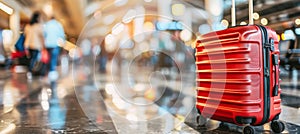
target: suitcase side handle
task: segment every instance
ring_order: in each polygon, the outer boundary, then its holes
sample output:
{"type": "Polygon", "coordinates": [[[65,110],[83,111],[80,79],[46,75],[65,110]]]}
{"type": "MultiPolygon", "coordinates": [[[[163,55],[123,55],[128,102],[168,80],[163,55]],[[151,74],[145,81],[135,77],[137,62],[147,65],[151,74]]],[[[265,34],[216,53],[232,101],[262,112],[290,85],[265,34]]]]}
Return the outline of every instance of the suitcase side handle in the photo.
{"type": "Polygon", "coordinates": [[[278,96],[279,84],[278,80],[279,82],[279,74],[277,73],[278,71],[277,72],[279,64],[279,62],[278,64],[279,58],[277,54],[272,54],[273,67],[274,65],[275,67],[274,75],[275,83],[273,90],[273,96],[278,96]]]}

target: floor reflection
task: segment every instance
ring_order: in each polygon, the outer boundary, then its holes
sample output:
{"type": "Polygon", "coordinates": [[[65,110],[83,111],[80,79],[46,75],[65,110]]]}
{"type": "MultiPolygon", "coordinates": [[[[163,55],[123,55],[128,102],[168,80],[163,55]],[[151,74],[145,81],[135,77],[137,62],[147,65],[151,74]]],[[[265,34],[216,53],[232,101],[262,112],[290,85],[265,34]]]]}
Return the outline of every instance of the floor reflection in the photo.
{"type": "MultiPolygon", "coordinates": [[[[78,99],[71,87],[67,87],[71,85],[62,83],[64,80],[49,83],[42,78],[36,78],[31,81],[27,81],[24,74],[17,74],[7,81],[3,87],[10,89],[7,91],[13,91],[14,97],[8,96],[7,97],[18,99],[12,102],[11,102],[15,107],[9,112],[0,117],[1,120],[0,125],[0,133],[22,133],[26,134],[39,133],[104,133],[110,132],[112,133],[115,131],[114,126],[106,111],[98,111],[94,114],[97,115],[97,123],[93,122],[82,110],[78,102],[78,99]],[[105,126],[111,126],[106,128],[100,127],[103,124],[110,124],[105,126]],[[108,128],[110,130],[105,130],[108,128]]],[[[97,109],[97,107],[106,107],[103,105],[96,105],[91,109],[97,109]]]]}
{"type": "MultiPolygon", "coordinates": [[[[35,78],[28,82],[24,74],[14,74],[8,79],[0,79],[0,93],[3,97],[0,100],[3,105],[2,109],[10,107],[10,111],[0,115],[0,133],[22,133],[26,134],[37,133],[138,133],[205,133],[209,134],[214,133],[223,134],[234,133],[241,133],[242,127],[230,124],[220,127],[220,121],[209,120],[205,127],[198,127],[195,119],[197,114],[193,106],[195,101],[194,90],[193,76],[182,74],[182,78],[174,77],[166,78],[165,75],[171,74],[172,71],[167,71],[163,69],[154,73],[145,71],[139,73],[140,76],[136,76],[129,86],[127,78],[129,75],[125,73],[117,74],[122,77],[115,81],[112,80],[112,76],[103,73],[95,75],[95,81],[81,81],[75,85],[69,80],[74,76],[67,76],[54,82],[49,82],[43,78],[35,78]]],[[[282,133],[290,133],[295,134],[299,132],[300,127],[296,124],[300,113],[298,109],[299,91],[297,88],[287,88],[291,81],[283,79],[281,84],[284,86],[282,98],[283,106],[283,112],[281,117],[286,123],[287,130],[282,133]]],[[[258,133],[272,133],[267,123],[266,125],[255,128],[258,133]]],[[[75,74],[87,77],[92,74],[87,75],[81,72],[81,74],[75,74]]],[[[82,80],[82,77],[77,78],[82,80]]]]}
{"type": "Polygon", "coordinates": [[[61,103],[60,105],[57,93],[57,83],[55,82],[51,82],[51,96],[49,102],[50,102],[50,106],[49,103],[47,101],[47,96],[46,98],[47,92],[48,91],[43,90],[41,96],[42,94],[42,100],[41,104],[42,104],[44,110],[47,110],[47,105],[49,105],[48,116],[49,120],[48,118],[49,124],[51,129],[55,131],[59,130],[63,130],[65,129],[66,109],[64,103],[61,103]],[[44,95],[44,99],[43,97],[44,95]]]}

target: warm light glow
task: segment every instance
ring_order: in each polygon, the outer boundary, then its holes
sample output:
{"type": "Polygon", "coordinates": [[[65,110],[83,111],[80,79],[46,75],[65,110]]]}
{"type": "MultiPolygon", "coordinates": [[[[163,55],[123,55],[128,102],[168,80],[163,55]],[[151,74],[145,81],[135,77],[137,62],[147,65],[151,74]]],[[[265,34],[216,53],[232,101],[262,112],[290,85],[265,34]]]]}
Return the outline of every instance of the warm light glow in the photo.
{"type": "Polygon", "coordinates": [[[121,23],[117,23],[112,29],[112,33],[113,35],[117,35],[123,31],[125,27],[124,24],[121,23]]]}
{"type": "Polygon", "coordinates": [[[300,25],[300,19],[296,19],[295,22],[296,25],[300,25]]]}
{"type": "Polygon", "coordinates": [[[227,20],[223,19],[221,22],[222,25],[226,28],[229,26],[229,22],[227,20]]]}
{"type": "Polygon", "coordinates": [[[111,34],[108,34],[105,38],[105,43],[107,44],[111,44],[115,41],[115,37],[111,34]]]}
{"type": "Polygon", "coordinates": [[[242,25],[246,25],[248,24],[244,21],[243,21],[239,24],[242,25]]]}
{"type": "Polygon", "coordinates": [[[116,37],[114,35],[110,34],[108,34],[105,38],[105,50],[108,52],[112,52],[116,50],[118,46],[116,42],[116,37]]]}
{"type": "Polygon", "coordinates": [[[172,14],[176,16],[180,16],[184,15],[185,10],[185,6],[182,4],[173,4],[172,7],[172,14]]]}
{"type": "Polygon", "coordinates": [[[146,31],[150,31],[154,30],[154,26],[153,23],[152,23],[148,21],[144,23],[144,30],[146,31]]]}
{"type": "Polygon", "coordinates": [[[186,29],[184,29],[184,30],[180,32],[180,37],[183,41],[187,42],[185,41],[190,41],[192,37],[192,32],[186,29]]]}
{"type": "Polygon", "coordinates": [[[53,8],[51,4],[46,4],[43,8],[43,10],[48,17],[51,17],[53,14],[53,8]]]}
{"type": "Polygon", "coordinates": [[[103,23],[106,25],[112,24],[115,20],[115,16],[111,15],[107,15],[109,16],[105,16],[103,19],[103,23]]]}
{"type": "Polygon", "coordinates": [[[13,13],[13,9],[9,7],[1,2],[0,3],[0,9],[7,13],[7,14],[11,15],[13,13]]]}
{"type": "Polygon", "coordinates": [[[155,100],[155,90],[151,89],[150,89],[146,90],[146,92],[144,94],[145,98],[149,100],[153,100],[151,101],[155,100]]]}
{"type": "Polygon", "coordinates": [[[130,9],[124,16],[122,19],[122,22],[127,23],[131,22],[133,19],[134,17],[135,19],[136,14],[136,10],[130,9]]]}
{"type": "Polygon", "coordinates": [[[283,32],[281,35],[281,39],[284,40],[285,40],[285,36],[283,32]]]}
{"type": "Polygon", "coordinates": [[[267,25],[268,24],[268,20],[266,18],[262,18],[261,21],[262,26],[263,25],[267,25]]]}
{"type": "Polygon", "coordinates": [[[253,15],[253,19],[258,20],[260,16],[259,15],[259,14],[255,12],[253,15]]]}
{"type": "Polygon", "coordinates": [[[152,0],[143,0],[146,2],[152,2],[152,0]]]}

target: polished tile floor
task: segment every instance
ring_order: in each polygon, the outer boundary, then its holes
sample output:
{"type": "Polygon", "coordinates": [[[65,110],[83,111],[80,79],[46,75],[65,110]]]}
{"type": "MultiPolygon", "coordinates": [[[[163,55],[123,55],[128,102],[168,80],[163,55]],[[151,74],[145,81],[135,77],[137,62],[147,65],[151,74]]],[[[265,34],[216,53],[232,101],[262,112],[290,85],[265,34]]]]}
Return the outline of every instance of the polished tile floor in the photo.
{"type": "MultiPolygon", "coordinates": [[[[160,73],[151,73],[151,79],[146,72],[135,72],[127,74],[118,73],[114,76],[107,74],[95,74],[87,73],[86,68],[77,67],[77,71],[62,74],[58,80],[50,82],[47,77],[35,77],[31,80],[28,80],[25,73],[13,73],[8,70],[2,70],[0,74],[0,100],[1,104],[0,123],[0,133],[33,134],[68,133],[122,133],[126,134],[155,133],[195,133],[216,134],[241,133],[242,128],[231,124],[226,124],[228,128],[219,128],[220,121],[208,120],[207,124],[201,127],[196,125],[196,110],[194,109],[195,95],[193,78],[189,75],[184,75],[178,80],[176,74],[170,75],[170,78],[162,77],[160,73]]],[[[289,78],[283,75],[282,80],[282,112],[280,119],[285,122],[286,130],[282,133],[300,134],[300,93],[298,77],[289,78]]],[[[273,133],[270,129],[268,124],[256,128],[257,133],[273,133]]]]}

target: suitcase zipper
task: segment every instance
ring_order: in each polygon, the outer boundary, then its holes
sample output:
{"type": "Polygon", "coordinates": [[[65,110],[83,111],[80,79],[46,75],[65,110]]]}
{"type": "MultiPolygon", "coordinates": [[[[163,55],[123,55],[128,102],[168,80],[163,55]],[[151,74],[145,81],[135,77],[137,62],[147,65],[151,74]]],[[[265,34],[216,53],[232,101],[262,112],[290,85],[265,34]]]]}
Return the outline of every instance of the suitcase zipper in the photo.
{"type": "Polygon", "coordinates": [[[264,73],[264,111],[264,115],[261,124],[263,124],[267,122],[270,116],[270,59],[269,52],[274,50],[274,45],[272,42],[268,42],[268,35],[267,30],[265,27],[261,26],[258,25],[259,29],[261,30],[262,38],[263,55],[264,73]]]}

